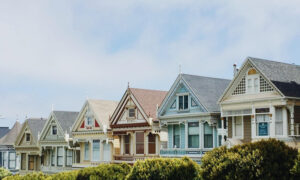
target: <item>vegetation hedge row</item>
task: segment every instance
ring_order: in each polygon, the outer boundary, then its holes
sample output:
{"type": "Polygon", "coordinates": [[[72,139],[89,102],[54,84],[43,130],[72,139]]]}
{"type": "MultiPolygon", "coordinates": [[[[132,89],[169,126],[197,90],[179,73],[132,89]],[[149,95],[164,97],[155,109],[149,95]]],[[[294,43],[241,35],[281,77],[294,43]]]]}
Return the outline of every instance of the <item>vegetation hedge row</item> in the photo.
{"type": "Polygon", "coordinates": [[[270,139],[236,146],[232,148],[220,147],[206,153],[202,159],[202,163],[200,166],[190,159],[186,157],[181,159],[162,158],[154,159],[148,159],[144,161],[138,161],[132,166],[125,164],[102,164],[97,167],[90,167],[78,170],[58,173],[51,175],[46,175],[42,173],[34,173],[23,176],[17,175],[11,176],[7,176],[7,170],[0,168],[0,178],[6,177],[3,180],[89,180],[121,180],[125,179],[130,180],[153,180],[157,179],[170,180],[179,180],[183,179],[196,180],[204,179],[213,180],[218,179],[222,180],[233,179],[281,179],[283,180],[288,179],[292,180],[300,179],[300,151],[298,154],[297,150],[286,145],[282,142],[274,139],[270,139]]]}

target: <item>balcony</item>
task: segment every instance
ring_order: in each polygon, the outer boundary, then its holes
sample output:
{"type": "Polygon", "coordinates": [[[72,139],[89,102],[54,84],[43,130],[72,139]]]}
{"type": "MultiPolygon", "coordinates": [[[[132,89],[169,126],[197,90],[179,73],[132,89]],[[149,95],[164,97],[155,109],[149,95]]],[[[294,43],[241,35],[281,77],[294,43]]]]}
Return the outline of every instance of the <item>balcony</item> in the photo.
{"type": "Polygon", "coordinates": [[[185,156],[194,157],[202,157],[205,152],[207,152],[206,150],[200,149],[161,149],[160,151],[160,155],[163,157],[181,157],[185,156]]]}

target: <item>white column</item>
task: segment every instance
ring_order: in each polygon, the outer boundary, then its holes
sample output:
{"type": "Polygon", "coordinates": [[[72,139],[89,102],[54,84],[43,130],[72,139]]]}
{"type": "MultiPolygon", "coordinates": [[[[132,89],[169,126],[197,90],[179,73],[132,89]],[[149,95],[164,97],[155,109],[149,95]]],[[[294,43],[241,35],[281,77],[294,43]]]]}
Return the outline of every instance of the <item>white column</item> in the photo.
{"type": "Polygon", "coordinates": [[[288,136],[288,124],[287,111],[286,107],[283,107],[282,111],[283,109],[282,115],[283,113],[283,136],[286,136],[284,137],[288,136]]]}
{"type": "Polygon", "coordinates": [[[275,127],[276,129],[275,124],[276,124],[275,122],[276,118],[275,107],[271,105],[270,106],[270,115],[271,113],[270,122],[270,137],[275,137],[275,127]]]}
{"type": "Polygon", "coordinates": [[[295,133],[294,130],[295,132],[294,126],[295,128],[294,123],[294,105],[293,105],[289,107],[290,113],[290,122],[291,120],[290,125],[290,130],[292,137],[295,133]]]}
{"type": "MultiPolygon", "coordinates": [[[[186,121],[184,121],[185,129],[185,149],[189,148],[188,147],[188,122],[186,121]]],[[[199,130],[199,132],[200,132],[200,131],[199,130]]]]}
{"type": "Polygon", "coordinates": [[[213,126],[213,148],[215,148],[215,128],[217,127],[213,126]]]}
{"type": "MultiPolygon", "coordinates": [[[[222,119],[221,117],[221,127],[222,131],[221,136],[222,136],[220,145],[221,144],[222,146],[224,142],[224,133],[225,131],[224,124],[226,121],[224,120],[228,118],[227,117],[223,117],[222,119]]],[[[217,138],[218,140],[219,142],[219,137],[217,138]]],[[[219,144],[218,145],[219,147],[219,144]]]]}

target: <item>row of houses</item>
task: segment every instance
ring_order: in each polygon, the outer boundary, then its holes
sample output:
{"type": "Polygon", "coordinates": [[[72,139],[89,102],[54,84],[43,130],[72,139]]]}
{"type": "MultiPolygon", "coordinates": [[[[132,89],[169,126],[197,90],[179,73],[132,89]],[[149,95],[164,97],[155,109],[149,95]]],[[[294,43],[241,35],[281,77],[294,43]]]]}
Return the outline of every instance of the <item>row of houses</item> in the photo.
{"type": "Polygon", "coordinates": [[[132,88],[128,87],[120,101],[96,100],[90,99],[86,101],[79,112],[57,111],[52,111],[47,119],[39,118],[29,118],[21,125],[17,122],[13,128],[4,136],[0,139],[1,151],[0,157],[2,166],[12,169],[19,169],[20,174],[36,171],[42,171],[46,173],[55,173],[61,171],[98,165],[102,163],[118,163],[125,162],[130,163],[147,158],[164,157],[170,157],[174,158],[186,156],[191,157],[194,161],[199,162],[204,153],[222,145],[232,146],[238,144],[255,141],[265,138],[277,138],[296,148],[300,148],[300,66],[296,65],[248,57],[238,71],[234,65],[234,78],[231,80],[183,74],[179,74],[169,91],[152,90],[132,88]]]}

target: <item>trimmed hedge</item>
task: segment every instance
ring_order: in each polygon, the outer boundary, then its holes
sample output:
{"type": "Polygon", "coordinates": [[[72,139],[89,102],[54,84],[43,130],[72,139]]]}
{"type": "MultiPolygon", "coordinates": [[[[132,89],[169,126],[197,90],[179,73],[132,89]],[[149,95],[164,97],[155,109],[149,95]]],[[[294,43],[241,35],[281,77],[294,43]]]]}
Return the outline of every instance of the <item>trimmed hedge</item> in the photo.
{"type": "Polygon", "coordinates": [[[300,150],[298,153],[297,159],[296,159],[294,167],[291,169],[291,173],[294,179],[300,179],[300,150]]]}
{"type": "Polygon", "coordinates": [[[186,157],[185,158],[179,159],[149,159],[142,161],[137,161],[134,165],[130,173],[127,177],[128,180],[154,180],[159,179],[170,180],[174,179],[183,180],[190,179],[188,180],[196,179],[200,179],[199,175],[200,169],[199,165],[198,165],[193,161],[186,157]]]}
{"type": "Polygon", "coordinates": [[[5,177],[13,175],[12,174],[10,171],[2,167],[0,167],[0,180],[1,180],[5,177]]]}
{"type": "Polygon", "coordinates": [[[229,149],[225,147],[216,148],[211,151],[206,153],[202,159],[201,174],[204,179],[290,179],[294,177],[290,172],[294,165],[297,157],[297,150],[288,146],[284,142],[273,139],[268,140],[262,140],[257,142],[240,145],[235,146],[229,149]]]}

